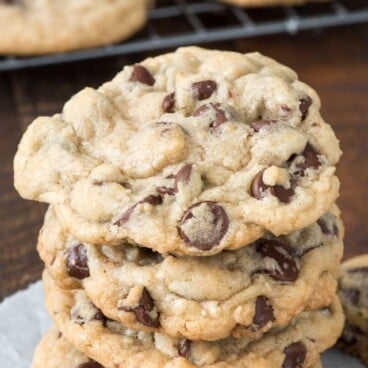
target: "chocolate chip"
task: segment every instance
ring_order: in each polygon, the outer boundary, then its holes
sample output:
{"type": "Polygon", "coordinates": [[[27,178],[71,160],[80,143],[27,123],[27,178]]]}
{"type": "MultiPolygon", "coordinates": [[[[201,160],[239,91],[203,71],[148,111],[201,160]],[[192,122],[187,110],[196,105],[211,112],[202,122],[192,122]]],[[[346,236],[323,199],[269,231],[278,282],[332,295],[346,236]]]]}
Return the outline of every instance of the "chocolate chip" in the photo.
{"type": "Polygon", "coordinates": [[[282,368],[302,368],[303,366],[303,362],[305,361],[307,350],[305,346],[302,342],[296,342],[287,346],[283,351],[285,355],[285,358],[283,362],[282,368]]]}
{"type": "Polygon", "coordinates": [[[274,315],[272,306],[269,303],[267,298],[263,296],[258,296],[256,300],[255,309],[255,314],[253,320],[253,324],[255,325],[256,329],[256,330],[260,329],[265,326],[268,322],[272,322],[276,320],[274,315]]]}
{"type": "Polygon", "coordinates": [[[217,84],[215,81],[211,80],[205,80],[203,81],[197,82],[192,84],[192,88],[194,92],[195,97],[199,100],[203,100],[209,98],[217,88],[217,84]]]}
{"type": "Polygon", "coordinates": [[[138,306],[134,307],[125,306],[119,308],[127,312],[134,312],[138,321],[143,324],[147,326],[157,328],[160,326],[159,317],[159,312],[154,318],[148,313],[152,312],[155,307],[154,302],[147,289],[144,287],[141,296],[138,302],[138,306]]]}
{"type": "Polygon", "coordinates": [[[318,157],[318,153],[311,144],[307,143],[307,144],[304,150],[301,155],[304,157],[304,162],[296,164],[297,168],[301,169],[301,173],[304,174],[304,171],[309,168],[318,169],[321,164],[318,157]]]}
{"type": "Polygon", "coordinates": [[[76,368],[103,368],[103,366],[96,362],[92,361],[84,363],[78,365],[76,368]]]}
{"type": "Polygon", "coordinates": [[[105,326],[107,321],[107,317],[99,310],[98,311],[95,315],[94,319],[98,321],[101,321],[103,325],[104,326],[105,326]]]}
{"type": "Polygon", "coordinates": [[[262,258],[270,258],[276,261],[278,268],[272,269],[261,269],[256,271],[255,273],[265,273],[277,281],[288,282],[292,282],[296,280],[298,276],[299,270],[296,262],[294,258],[292,249],[279,241],[275,240],[271,240],[263,239],[258,244],[256,248],[257,252],[261,254],[262,258]]]}
{"type": "Polygon", "coordinates": [[[254,132],[259,132],[260,130],[273,124],[277,122],[274,120],[258,120],[253,122],[249,125],[256,131],[254,132]]]}
{"type": "Polygon", "coordinates": [[[334,223],[332,226],[332,228],[329,227],[326,221],[322,218],[321,218],[317,220],[317,223],[321,229],[322,233],[326,235],[331,235],[338,236],[339,234],[339,230],[336,224],[334,223]]]}
{"type": "Polygon", "coordinates": [[[121,215],[120,219],[115,222],[114,225],[116,225],[120,226],[127,222],[132,214],[136,206],[143,203],[148,203],[152,205],[152,206],[156,206],[162,204],[163,200],[161,195],[149,195],[142,200],[138,202],[134,205],[128,209],[121,215]]]}
{"type": "Polygon", "coordinates": [[[312,100],[309,96],[306,95],[306,96],[300,99],[300,101],[299,108],[302,114],[302,120],[304,120],[306,118],[309,108],[311,105],[313,101],[312,100]]]}
{"type": "Polygon", "coordinates": [[[192,169],[192,164],[186,164],[176,173],[178,174],[168,176],[167,178],[174,179],[175,179],[175,186],[173,187],[168,187],[162,186],[157,188],[158,193],[162,194],[175,195],[178,191],[178,183],[181,182],[185,184],[188,183],[191,175],[192,169]]]}
{"type": "Polygon", "coordinates": [[[178,351],[179,355],[188,359],[190,358],[191,352],[191,341],[187,339],[184,339],[180,341],[178,347],[178,351]]]}
{"type": "Polygon", "coordinates": [[[251,195],[255,198],[259,200],[263,198],[267,189],[269,189],[270,194],[278,198],[280,202],[285,203],[289,203],[294,194],[294,190],[292,186],[287,189],[280,185],[270,186],[266,185],[263,181],[263,174],[265,170],[261,170],[254,178],[251,184],[251,195]]]}
{"type": "Polygon", "coordinates": [[[204,115],[212,110],[213,111],[214,119],[211,121],[210,126],[213,132],[215,131],[223,124],[227,121],[227,119],[225,111],[221,108],[221,104],[217,103],[216,104],[212,103],[208,103],[201,106],[194,112],[193,116],[200,116],[204,115]]]}
{"type": "Polygon", "coordinates": [[[68,248],[68,251],[66,259],[66,263],[67,271],[70,276],[81,280],[90,276],[88,264],[87,250],[83,243],[75,246],[68,248]]]}
{"type": "Polygon", "coordinates": [[[175,176],[175,180],[176,184],[180,182],[185,184],[188,183],[191,175],[192,169],[192,164],[186,164],[181,168],[175,176]]]}
{"type": "Polygon", "coordinates": [[[344,289],[341,289],[340,292],[343,298],[351,303],[351,304],[356,305],[358,304],[360,296],[360,291],[356,289],[352,288],[348,288],[344,289]]]}
{"type": "Polygon", "coordinates": [[[189,208],[184,214],[182,218],[178,229],[180,237],[190,246],[204,251],[212,249],[219,244],[229,228],[229,219],[223,207],[212,201],[202,201],[204,202],[199,202],[189,208]],[[187,222],[196,221],[198,222],[198,218],[195,218],[194,211],[196,208],[201,206],[206,206],[211,215],[212,219],[208,219],[203,218],[204,224],[198,224],[197,229],[193,229],[190,233],[186,233],[185,226],[187,222]]]}
{"type": "Polygon", "coordinates": [[[177,193],[177,189],[175,186],[174,188],[163,186],[161,186],[156,188],[157,192],[163,195],[167,194],[168,195],[175,195],[177,193]]]}
{"type": "Polygon", "coordinates": [[[327,223],[321,218],[317,220],[317,224],[318,224],[323,234],[330,235],[331,235],[331,232],[327,225],[327,223]]]}
{"type": "Polygon", "coordinates": [[[171,93],[164,97],[162,104],[162,108],[165,113],[172,113],[174,112],[175,100],[175,93],[171,93]]]}
{"type": "Polygon", "coordinates": [[[15,4],[16,0],[0,0],[0,4],[7,4],[5,5],[15,4]]]}
{"type": "Polygon", "coordinates": [[[139,247],[139,258],[138,263],[139,265],[156,264],[160,263],[164,260],[161,254],[149,248],[141,247],[139,247]]]}
{"type": "Polygon", "coordinates": [[[130,81],[135,82],[139,82],[146,85],[153,86],[155,82],[155,80],[150,72],[144,67],[138,64],[135,64],[130,78],[130,81]]]}

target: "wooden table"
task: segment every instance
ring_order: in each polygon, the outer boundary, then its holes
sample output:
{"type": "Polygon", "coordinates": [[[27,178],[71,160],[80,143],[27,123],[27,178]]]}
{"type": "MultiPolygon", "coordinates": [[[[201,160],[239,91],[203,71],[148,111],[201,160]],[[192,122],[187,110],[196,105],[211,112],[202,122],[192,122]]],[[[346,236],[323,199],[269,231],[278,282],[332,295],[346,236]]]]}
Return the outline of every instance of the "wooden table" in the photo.
{"type": "MultiPolygon", "coordinates": [[[[224,44],[213,44],[209,47],[234,49],[243,52],[257,50],[277,59],[297,70],[301,79],[314,87],[319,93],[323,103],[322,112],[326,120],[332,124],[341,142],[344,154],[338,170],[342,185],[341,196],[338,202],[342,210],[346,226],[346,243],[345,258],[368,251],[368,162],[368,25],[303,33],[293,37],[285,35],[242,40],[224,44]]],[[[20,137],[27,125],[38,115],[49,115],[60,111],[65,101],[84,86],[89,85],[95,87],[104,81],[109,79],[126,64],[138,61],[147,55],[140,54],[131,56],[23,71],[0,74],[0,300],[15,291],[40,278],[42,267],[36,252],[36,239],[46,206],[20,199],[12,185],[12,160],[20,137]]]]}

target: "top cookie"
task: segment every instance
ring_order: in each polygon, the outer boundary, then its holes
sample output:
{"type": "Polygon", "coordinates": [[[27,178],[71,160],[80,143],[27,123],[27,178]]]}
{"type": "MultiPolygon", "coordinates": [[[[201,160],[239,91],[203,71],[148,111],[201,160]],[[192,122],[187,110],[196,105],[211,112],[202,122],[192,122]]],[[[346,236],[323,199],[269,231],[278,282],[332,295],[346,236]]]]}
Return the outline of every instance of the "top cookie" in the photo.
{"type": "Polygon", "coordinates": [[[119,41],[131,35],[144,25],[147,11],[147,0],[137,0],[133,1],[127,0],[65,0],[61,1],[55,0],[0,0],[0,26],[1,30],[0,45],[0,54],[15,54],[19,55],[51,53],[97,46],[119,41]]]}
{"type": "Polygon", "coordinates": [[[53,204],[62,226],[81,241],[97,244],[118,244],[125,240],[166,253],[201,255],[217,254],[224,249],[237,249],[259,238],[267,231],[277,236],[308,226],[330,208],[338,194],[339,182],[335,175],[335,166],[341,154],[338,142],[330,126],[325,123],[319,113],[320,100],[313,90],[299,81],[293,71],[258,53],[242,54],[187,47],[170,54],[148,59],[139,64],[127,67],[111,81],[96,90],[89,88],[83,90],[66,103],[61,114],[36,119],[24,134],[15,158],[15,186],[23,197],[53,204]]]}

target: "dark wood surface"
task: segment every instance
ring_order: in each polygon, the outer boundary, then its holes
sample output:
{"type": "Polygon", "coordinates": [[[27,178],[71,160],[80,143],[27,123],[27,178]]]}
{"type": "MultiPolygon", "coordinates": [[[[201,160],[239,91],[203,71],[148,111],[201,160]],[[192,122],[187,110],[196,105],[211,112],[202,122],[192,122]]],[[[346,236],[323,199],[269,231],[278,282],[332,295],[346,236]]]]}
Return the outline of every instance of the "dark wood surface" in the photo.
{"type": "MultiPolygon", "coordinates": [[[[342,184],[341,196],[338,202],[343,212],[346,227],[345,258],[368,251],[368,70],[368,25],[302,33],[296,36],[275,36],[229,42],[225,44],[212,44],[208,47],[232,49],[243,52],[257,50],[277,59],[295,69],[302,80],[314,87],[319,93],[322,100],[322,110],[324,118],[333,126],[340,140],[344,153],[338,171],[342,184]]],[[[0,300],[15,291],[40,278],[42,267],[36,252],[36,238],[46,206],[42,204],[26,201],[19,198],[12,185],[12,160],[20,137],[27,125],[38,115],[49,115],[60,111],[64,101],[86,85],[97,86],[104,81],[109,79],[126,64],[135,62],[148,55],[139,54],[131,56],[30,70],[0,74],[0,300]]]]}

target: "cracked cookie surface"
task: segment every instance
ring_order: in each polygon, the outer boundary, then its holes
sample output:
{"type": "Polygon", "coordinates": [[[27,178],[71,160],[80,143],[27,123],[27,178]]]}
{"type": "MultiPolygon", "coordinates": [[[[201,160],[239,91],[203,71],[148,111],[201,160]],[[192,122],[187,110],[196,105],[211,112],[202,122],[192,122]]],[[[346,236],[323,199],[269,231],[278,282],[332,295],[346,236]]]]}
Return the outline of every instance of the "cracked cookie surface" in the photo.
{"type": "Polygon", "coordinates": [[[39,235],[38,250],[51,275],[62,288],[84,288],[89,298],[109,318],[120,321],[130,328],[135,330],[156,331],[169,335],[197,340],[217,340],[229,335],[259,337],[271,328],[283,326],[305,309],[313,310],[330,305],[336,290],[336,280],[343,249],[342,237],[344,232],[338,209],[335,207],[307,228],[279,238],[268,235],[248,246],[235,251],[226,251],[210,257],[177,257],[170,254],[161,255],[148,249],[125,244],[118,246],[96,246],[82,243],[63,231],[51,207],[46,217],[44,226],[39,235]]]}
{"type": "Polygon", "coordinates": [[[51,316],[58,328],[68,340],[78,349],[107,368],[124,367],[138,368],[143,366],[151,368],[192,367],[230,368],[251,367],[293,368],[311,366],[318,361],[320,353],[334,344],[342,329],[344,319],[340,303],[336,297],[329,307],[316,311],[304,312],[294,320],[284,329],[276,329],[268,332],[258,341],[252,341],[248,338],[228,338],[212,342],[192,341],[185,339],[176,339],[157,333],[135,332],[126,328],[120,323],[107,319],[90,301],[83,290],[61,290],[45,270],[43,278],[46,306],[51,316]]]}
{"type": "Polygon", "coordinates": [[[130,36],[144,25],[148,6],[147,0],[101,0],[97,1],[91,0],[65,0],[61,1],[55,0],[0,0],[0,25],[1,29],[0,46],[0,54],[8,54],[19,55],[52,53],[92,47],[120,41],[130,36]]]}
{"type": "Polygon", "coordinates": [[[316,92],[300,81],[292,70],[258,53],[242,54],[188,47],[169,54],[147,59],[140,64],[128,66],[111,81],[95,90],[88,87],[67,101],[61,114],[36,119],[28,128],[21,141],[15,159],[15,185],[22,197],[52,203],[62,226],[83,242],[114,245],[127,241],[164,253],[196,255],[212,255],[227,249],[237,249],[258,239],[267,231],[277,236],[308,226],[328,211],[338,195],[339,183],[334,171],[341,153],[338,142],[330,126],[324,122],[319,112],[320,102],[316,92]]]}

